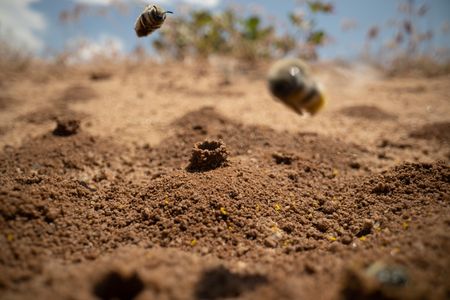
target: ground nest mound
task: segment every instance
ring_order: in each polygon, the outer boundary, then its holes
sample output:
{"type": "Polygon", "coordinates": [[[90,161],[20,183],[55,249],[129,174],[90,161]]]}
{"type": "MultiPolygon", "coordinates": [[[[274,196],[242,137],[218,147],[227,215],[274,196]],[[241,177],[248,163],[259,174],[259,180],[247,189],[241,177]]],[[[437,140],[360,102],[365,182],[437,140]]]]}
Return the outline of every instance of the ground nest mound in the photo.
{"type": "Polygon", "coordinates": [[[338,280],[353,261],[362,260],[362,273],[375,261],[386,260],[387,265],[400,265],[409,279],[404,290],[422,281],[432,299],[448,293],[448,248],[450,169],[446,163],[401,163],[380,173],[369,169],[383,162],[369,149],[334,138],[313,133],[279,132],[267,127],[247,125],[230,120],[211,109],[202,109],[185,115],[173,124],[174,133],[155,146],[126,146],[83,132],[63,138],[49,133],[32,139],[18,148],[8,147],[0,154],[0,256],[0,294],[5,292],[6,298],[69,299],[76,295],[84,299],[104,298],[183,299],[316,299],[326,291],[325,300],[372,294],[338,280]],[[361,167],[354,167],[356,157],[361,167]]]}
{"type": "Polygon", "coordinates": [[[392,114],[387,112],[376,106],[366,105],[355,105],[357,106],[344,107],[340,112],[344,115],[348,117],[361,119],[374,120],[382,121],[383,120],[391,120],[396,119],[396,116],[392,114]]]}
{"type": "Polygon", "coordinates": [[[189,164],[187,168],[190,172],[203,171],[207,171],[211,170],[227,165],[227,159],[229,154],[223,141],[217,140],[206,140],[202,142],[196,143],[193,149],[189,164]]]}
{"type": "Polygon", "coordinates": [[[426,124],[420,128],[414,131],[410,132],[410,137],[418,139],[432,140],[433,139],[438,141],[442,143],[450,144],[450,122],[435,122],[437,123],[426,124]]]}
{"type": "Polygon", "coordinates": [[[94,98],[98,95],[97,94],[93,88],[80,84],[75,84],[65,89],[61,95],[58,100],[61,102],[65,103],[78,102],[85,102],[94,98]]]}

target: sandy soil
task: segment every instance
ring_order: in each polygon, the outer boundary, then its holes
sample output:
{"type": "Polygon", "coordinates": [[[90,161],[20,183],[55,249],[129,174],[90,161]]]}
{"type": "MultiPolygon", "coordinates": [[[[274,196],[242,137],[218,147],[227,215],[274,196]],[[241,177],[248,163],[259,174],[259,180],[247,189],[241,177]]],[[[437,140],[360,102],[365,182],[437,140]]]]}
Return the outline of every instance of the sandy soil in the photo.
{"type": "Polygon", "coordinates": [[[271,98],[266,88],[263,71],[231,74],[216,68],[181,65],[130,64],[78,68],[42,67],[25,74],[1,73],[0,88],[0,295],[2,299],[382,299],[448,299],[450,295],[450,167],[450,77],[428,78],[386,78],[368,68],[353,68],[324,64],[313,66],[315,75],[327,89],[329,104],[317,117],[299,116],[271,98]]]}

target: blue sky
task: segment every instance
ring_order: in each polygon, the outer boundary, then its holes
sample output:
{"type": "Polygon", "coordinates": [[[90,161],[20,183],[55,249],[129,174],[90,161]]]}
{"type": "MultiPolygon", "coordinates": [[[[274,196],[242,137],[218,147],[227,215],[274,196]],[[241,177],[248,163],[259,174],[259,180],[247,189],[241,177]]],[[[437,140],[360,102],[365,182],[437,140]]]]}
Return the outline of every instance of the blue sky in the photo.
{"type": "MultiPolygon", "coordinates": [[[[144,0],[121,0],[127,7],[127,12],[121,12],[109,5],[115,0],[0,0],[0,26],[1,34],[9,40],[13,39],[24,48],[41,55],[50,55],[78,43],[84,39],[88,45],[85,55],[89,56],[91,51],[103,51],[114,48],[118,51],[126,52],[132,49],[137,45],[142,45],[150,49],[151,39],[137,39],[134,33],[133,26],[136,18],[143,6],[144,0]],[[63,24],[59,21],[60,12],[72,8],[78,3],[89,4],[90,12],[75,23],[63,24]],[[104,17],[94,16],[101,10],[108,11],[104,17]]],[[[320,53],[323,58],[354,57],[361,53],[367,31],[372,26],[377,24],[384,28],[378,42],[379,46],[384,43],[392,36],[392,30],[388,29],[388,21],[399,19],[398,7],[401,0],[329,0],[336,5],[335,14],[318,18],[318,22],[333,38],[332,42],[322,49],[320,53]],[[343,20],[350,20],[358,25],[353,29],[345,32],[342,28],[343,20]]],[[[245,10],[262,12],[268,15],[273,15],[280,23],[287,22],[287,14],[299,8],[295,0],[263,0],[259,1],[229,0],[161,0],[153,2],[182,15],[187,5],[207,8],[216,11],[231,5],[237,5],[245,10]]],[[[416,0],[416,4],[427,3],[430,7],[430,11],[420,24],[423,29],[433,29],[435,33],[432,43],[434,47],[450,47],[450,35],[441,31],[444,24],[450,22],[450,0],[416,0]]]]}

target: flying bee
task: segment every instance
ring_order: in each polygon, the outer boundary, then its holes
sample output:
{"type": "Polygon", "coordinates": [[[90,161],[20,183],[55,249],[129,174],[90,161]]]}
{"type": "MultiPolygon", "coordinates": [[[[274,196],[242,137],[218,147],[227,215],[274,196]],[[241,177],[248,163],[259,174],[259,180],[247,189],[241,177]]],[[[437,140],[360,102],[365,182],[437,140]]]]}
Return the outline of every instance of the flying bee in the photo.
{"type": "Polygon", "coordinates": [[[325,98],[321,89],[315,81],[310,76],[308,68],[302,60],[289,58],[287,59],[283,59],[277,62],[270,68],[268,76],[268,83],[271,93],[289,107],[299,114],[303,114],[305,111],[313,115],[317,113],[325,104],[325,98]]]}
{"type": "Polygon", "coordinates": [[[147,5],[144,10],[137,19],[135,23],[135,30],[138,37],[142,37],[146,36],[150,34],[161,27],[165,20],[168,13],[172,14],[173,12],[169,11],[165,11],[160,7],[156,5],[147,5]]]}

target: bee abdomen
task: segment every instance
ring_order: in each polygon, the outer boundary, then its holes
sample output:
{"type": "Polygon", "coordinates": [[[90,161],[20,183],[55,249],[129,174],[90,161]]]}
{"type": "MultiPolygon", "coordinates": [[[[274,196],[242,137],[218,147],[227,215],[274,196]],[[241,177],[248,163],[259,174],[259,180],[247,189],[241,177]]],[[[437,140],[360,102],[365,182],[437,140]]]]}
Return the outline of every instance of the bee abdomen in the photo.
{"type": "Polygon", "coordinates": [[[157,25],[145,26],[142,26],[136,27],[136,33],[138,37],[141,37],[146,36],[152,33],[156,30],[160,28],[161,26],[161,24],[157,25]]]}
{"type": "Polygon", "coordinates": [[[269,88],[273,95],[295,111],[300,114],[304,111],[314,114],[318,112],[323,107],[325,100],[320,88],[312,78],[310,75],[306,66],[301,60],[295,59],[282,59],[274,64],[270,69],[268,78],[269,88]]]}

